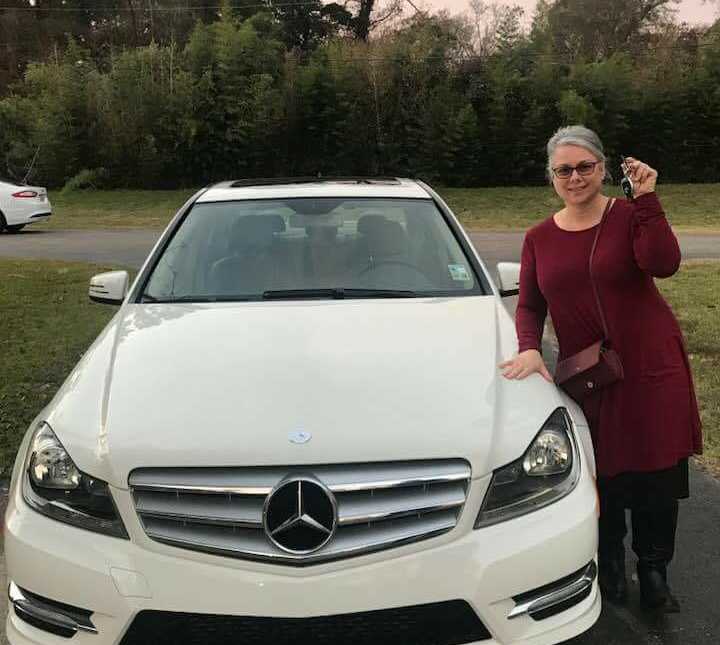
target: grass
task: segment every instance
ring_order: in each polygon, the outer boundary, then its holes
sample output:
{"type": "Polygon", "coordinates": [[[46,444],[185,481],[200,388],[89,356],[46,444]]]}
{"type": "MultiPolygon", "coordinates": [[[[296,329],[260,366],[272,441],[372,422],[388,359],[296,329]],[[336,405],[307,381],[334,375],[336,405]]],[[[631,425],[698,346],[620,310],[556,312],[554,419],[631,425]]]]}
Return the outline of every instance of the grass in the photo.
{"type": "Polygon", "coordinates": [[[699,403],[703,425],[705,454],[698,460],[710,470],[720,477],[720,262],[690,262],[683,265],[680,271],[671,279],[657,281],[660,290],[672,306],[685,335],[699,403]]]}
{"type": "MultiPolygon", "coordinates": [[[[20,440],[28,424],[49,401],[79,358],[116,310],[112,307],[89,303],[87,296],[88,280],[94,274],[108,268],[76,263],[0,259],[0,309],[3,334],[0,338],[0,478],[8,476],[20,440]]],[[[700,461],[716,474],[720,473],[720,332],[720,262],[686,263],[672,279],[659,281],[660,288],[673,306],[687,339],[704,426],[706,452],[700,461]]]]}
{"type": "Polygon", "coordinates": [[[0,479],[9,477],[17,447],[28,425],[39,411],[48,403],[77,361],[114,312],[116,308],[90,303],[87,296],[89,280],[92,275],[107,269],[86,264],[55,262],[16,261],[2,259],[0,263],[0,317],[2,333],[0,337],[0,479]]]}
{"type": "MultiPolygon", "coordinates": [[[[466,228],[493,229],[526,229],[550,215],[563,205],[550,185],[538,187],[512,187],[475,189],[449,188],[439,191],[466,228]]],[[[669,220],[676,230],[685,232],[700,231],[720,233],[720,184],[670,184],[658,186],[657,190],[669,220]]],[[[619,189],[612,188],[606,192],[617,197],[621,196],[619,189]]]]}
{"type": "MultiPolygon", "coordinates": [[[[163,228],[179,207],[194,193],[195,189],[169,191],[145,191],[127,190],[105,191],[79,191],[66,194],[52,192],[50,196],[55,215],[46,223],[34,225],[38,228],[56,229],[61,228],[163,228]]],[[[548,216],[561,205],[551,186],[535,187],[469,188],[442,188],[438,190],[467,228],[482,229],[525,229],[548,216]]],[[[720,233],[720,184],[670,184],[658,186],[658,190],[669,218],[676,230],[686,232],[699,231],[720,233]]],[[[618,190],[611,189],[612,194],[619,195],[618,190]]]]}
{"type": "Polygon", "coordinates": [[[185,201],[195,193],[196,189],[149,191],[137,190],[91,191],[77,191],[65,194],[50,192],[49,197],[53,207],[53,216],[45,223],[34,225],[39,229],[83,229],[106,228],[162,229],[185,201]]]}

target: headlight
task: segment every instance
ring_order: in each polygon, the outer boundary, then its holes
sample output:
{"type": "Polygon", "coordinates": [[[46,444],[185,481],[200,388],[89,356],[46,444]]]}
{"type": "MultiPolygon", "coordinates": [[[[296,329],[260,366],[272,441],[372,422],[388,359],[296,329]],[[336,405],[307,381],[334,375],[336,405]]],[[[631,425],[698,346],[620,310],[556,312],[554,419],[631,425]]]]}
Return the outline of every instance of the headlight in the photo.
{"type": "Polygon", "coordinates": [[[573,490],[579,478],[580,464],[569,415],[564,408],[558,408],[544,424],[525,454],[517,460],[495,471],[475,524],[478,528],[516,517],[536,510],[556,501],[573,490]]]}
{"type": "Polygon", "coordinates": [[[23,498],[35,510],[54,519],[92,531],[127,539],[128,536],[113,501],[107,483],[80,472],[48,424],[42,423],[35,432],[30,444],[23,481],[23,498]]]}

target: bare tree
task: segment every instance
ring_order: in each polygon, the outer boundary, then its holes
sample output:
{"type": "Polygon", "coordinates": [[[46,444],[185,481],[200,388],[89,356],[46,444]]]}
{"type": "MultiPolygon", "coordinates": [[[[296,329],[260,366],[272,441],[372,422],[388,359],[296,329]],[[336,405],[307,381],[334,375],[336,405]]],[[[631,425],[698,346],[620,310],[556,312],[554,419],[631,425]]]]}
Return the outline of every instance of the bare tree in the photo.
{"type": "Polygon", "coordinates": [[[518,38],[521,34],[521,20],[524,10],[518,5],[501,4],[484,0],[471,0],[469,18],[473,31],[472,41],[475,55],[481,57],[486,57],[494,53],[502,42],[518,38]]]}

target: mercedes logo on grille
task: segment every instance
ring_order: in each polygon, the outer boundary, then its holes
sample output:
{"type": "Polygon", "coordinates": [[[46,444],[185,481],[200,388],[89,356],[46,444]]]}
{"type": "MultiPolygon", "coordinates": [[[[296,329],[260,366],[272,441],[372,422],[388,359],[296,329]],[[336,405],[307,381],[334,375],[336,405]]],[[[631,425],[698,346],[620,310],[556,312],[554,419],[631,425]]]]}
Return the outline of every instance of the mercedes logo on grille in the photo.
{"type": "Polygon", "coordinates": [[[312,553],[323,547],[333,537],[337,523],[337,505],[335,497],[327,487],[315,479],[304,476],[291,476],[280,482],[271,492],[266,499],[263,511],[263,522],[265,531],[270,541],[285,552],[301,555],[312,553]]]}

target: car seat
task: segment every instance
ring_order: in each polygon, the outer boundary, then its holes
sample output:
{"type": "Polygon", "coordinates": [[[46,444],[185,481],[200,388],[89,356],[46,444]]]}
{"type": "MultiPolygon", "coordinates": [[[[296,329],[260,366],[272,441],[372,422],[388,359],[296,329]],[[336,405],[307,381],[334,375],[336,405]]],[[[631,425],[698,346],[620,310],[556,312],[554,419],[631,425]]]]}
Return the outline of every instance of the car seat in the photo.
{"type": "Polygon", "coordinates": [[[278,267],[271,251],[275,233],[283,231],[285,227],[284,219],[279,215],[250,215],[239,218],[230,229],[228,245],[233,254],[215,262],[211,270],[211,292],[219,294],[258,294],[274,286],[278,267]]]}

